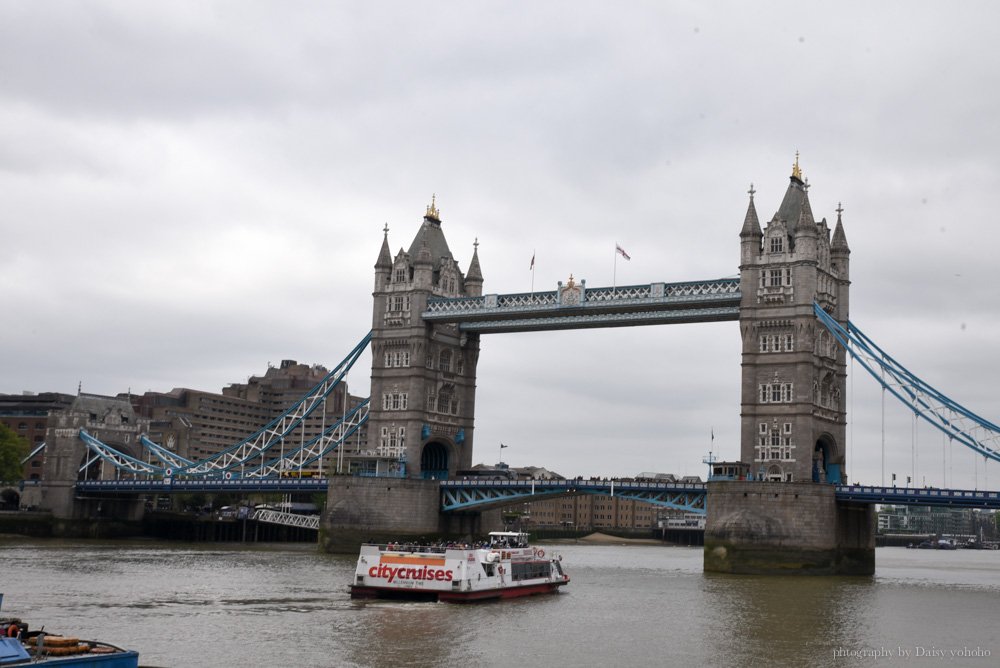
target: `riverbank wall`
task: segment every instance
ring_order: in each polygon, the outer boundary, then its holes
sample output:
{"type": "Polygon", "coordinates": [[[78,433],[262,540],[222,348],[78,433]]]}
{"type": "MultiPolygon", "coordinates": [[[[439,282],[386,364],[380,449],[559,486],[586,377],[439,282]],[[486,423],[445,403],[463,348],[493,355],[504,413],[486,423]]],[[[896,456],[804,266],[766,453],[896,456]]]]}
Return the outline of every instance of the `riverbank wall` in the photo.
{"type": "Polygon", "coordinates": [[[189,542],[207,542],[318,543],[317,530],[259,522],[255,520],[221,520],[201,518],[178,513],[149,513],[140,521],[128,521],[105,518],[68,520],[56,518],[48,512],[0,512],[0,534],[18,535],[36,538],[78,538],[95,539],[150,538],[189,542]]]}

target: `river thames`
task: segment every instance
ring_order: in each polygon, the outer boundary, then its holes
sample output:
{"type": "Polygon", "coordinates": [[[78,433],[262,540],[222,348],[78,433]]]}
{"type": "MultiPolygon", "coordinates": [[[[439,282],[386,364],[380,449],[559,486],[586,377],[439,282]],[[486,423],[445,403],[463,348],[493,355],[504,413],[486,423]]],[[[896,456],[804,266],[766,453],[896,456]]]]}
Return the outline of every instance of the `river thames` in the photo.
{"type": "Polygon", "coordinates": [[[0,592],[4,593],[3,613],[20,616],[34,628],[109,641],[140,651],[140,665],[181,667],[470,666],[993,666],[1000,665],[1000,551],[877,549],[875,577],[767,577],[704,575],[701,549],[652,545],[547,545],[548,550],[561,553],[572,582],[555,595],[472,605],[350,600],[347,590],[356,561],[352,556],[319,554],[312,545],[241,546],[147,542],[38,541],[0,536],[0,592]]]}

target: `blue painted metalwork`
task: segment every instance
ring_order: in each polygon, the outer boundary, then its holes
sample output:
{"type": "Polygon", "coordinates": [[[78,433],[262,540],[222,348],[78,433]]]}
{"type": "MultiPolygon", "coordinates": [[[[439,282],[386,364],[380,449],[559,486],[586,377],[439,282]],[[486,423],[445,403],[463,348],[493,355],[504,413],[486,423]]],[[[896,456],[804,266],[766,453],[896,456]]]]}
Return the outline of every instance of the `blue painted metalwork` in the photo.
{"type": "Polygon", "coordinates": [[[596,288],[587,288],[583,282],[578,285],[579,295],[571,302],[562,303],[563,288],[557,291],[454,298],[430,298],[422,317],[425,321],[458,323],[461,330],[485,333],[552,330],[603,327],[738,320],[741,295],[738,277],[712,280],[596,288]]]}
{"type": "Polygon", "coordinates": [[[145,462],[108,446],[90,434],[85,429],[80,429],[78,433],[80,438],[93,453],[116,468],[130,473],[152,475],[163,475],[165,470],[163,467],[145,462]]]}
{"type": "Polygon", "coordinates": [[[283,413],[256,432],[238,443],[183,470],[186,475],[193,475],[238,469],[261,457],[261,453],[277,446],[308,417],[325,402],[328,395],[341,381],[370,343],[372,336],[371,330],[340,363],[306,395],[283,413]]]}
{"type": "Polygon", "coordinates": [[[936,390],[916,376],[887,354],[865,335],[850,320],[846,329],[818,305],[814,303],[814,311],[818,319],[854,359],[858,361],[873,378],[915,414],[948,436],[985,457],[1000,462],[1000,426],[973,413],[936,390]]]}
{"type": "Polygon", "coordinates": [[[260,478],[256,479],[244,478],[222,479],[199,478],[191,479],[171,479],[166,478],[150,480],[115,480],[79,481],[74,485],[78,493],[135,494],[161,494],[207,492],[244,492],[248,493],[263,492],[301,492],[326,493],[328,486],[328,478],[260,478]]]}
{"type": "Polygon", "coordinates": [[[282,471],[295,471],[312,464],[333,451],[358,431],[362,425],[367,423],[369,415],[368,410],[370,401],[367,397],[322,434],[299,446],[290,450],[282,457],[273,458],[260,465],[249,468],[240,474],[252,477],[266,477],[270,475],[276,475],[282,471]]]}
{"type": "MultiPolygon", "coordinates": [[[[327,428],[325,432],[294,448],[289,449],[284,455],[261,461],[254,460],[248,465],[241,464],[240,470],[216,469],[193,475],[189,472],[195,467],[172,467],[167,457],[159,457],[165,465],[157,465],[134,458],[102,442],[81,428],[79,433],[81,438],[94,454],[94,458],[99,458],[125,473],[167,477],[220,477],[229,479],[238,474],[242,477],[261,478],[278,475],[282,472],[298,470],[313,463],[333,451],[342,443],[356,433],[359,428],[367,422],[369,401],[365,399],[342,418],[327,428]]],[[[149,441],[152,445],[161,450],[168,451],[149,441]]],[[[93,462],[92,457],[81,470],[93,462]]],[[[264,450],[259,455],[262,459],[264,450]]]]}
{"type": "Polygon", "coordinates": [[[971,507],[1000,509],[1000,492],[994,491],[927,488],[904,488],[855,485],[837,485],[835,495],[838,500],[873,504],[971,507]]]}
{"type": "Polygon", "coordinates": [[[826,466],[826,481],[833,484],[841,484],[841,465],[839,464],[828,463],[826,466]]]}
{"type": "MultiPolygon", "coordinates": [[[[697,513],[705,513],[706,485],[693,483],[640,483],[566,480],[560,481],[468,481],[448,480],[440,483],[443,512],[463,510],[479,510],[570,495],[585,494],[616,496],[697,513]]],[[[80,481],[76,483],[77,493],[126,494],[165,494],[207,492],[220,493],[303,492],[326,493],[329,482],[328,478],[310,478],[216,479],[185,479],[80,481]]],[[[1000,492],[996,491],[925,488],[902,488],[856,485],[837,485],[834,492],[837,500],[868,504],[937,506],[1000,509],[1000,492]]]]}
{"type": "Polygon", "coordinates": [[[193,466],[196,462],[192,460],[185,458],[170,450],[153,442],[145,434],[141,434],[139,440],[142,445],[166,467],[170,467],[177,470],[188,467],[193,466]]]}
{"type": "MultiPolygon", "coordinates": [[[[531,481],[449,480],[441,483],[442,512],[477,509],[478,510],[550,499],[558,496],[586,494],[615,496],[696,513],[705,513],[707,485],[699,483],[674,483],[580,480],[531,481]]],[[[835,496],[837,500],[869,504],[895,504],[986,508],[1000,509],[1000,492],[994,491],[923,488],[903,488],[843,485],[835,485],[835,496]]]]}
{"type": "Polygon", "coordinates": [[[699,513],[705,513],[706,485],[698,483],[641,482],[587,480],[476,480],[449,480],[441,482],[442,512],[462,510],[481,509],[549,499],[558,496],[568,496],[585,494],[611,496],[646,502],[655,505],[699,513]]]}
{"type": "Polygon", "coordinates": [[[329,453],[367,421],[369,401],[365,400],[315,438],[304,444],[291,448],[282,456],[264,455],[273,451],[318,408],[323,405],[327,397],[342,380],[370,343],[372,336],[370,331],[342,361],[309,392],[281,415],[244,440],[208,458],[196,462],[182,457],[142,435],[139,442],[160,462],[156,465],[122,453],[82,430],[79,436],[94,454],[126,474],[174,477],[179,476],[233,476],[237,470],[241,476],[263,477],[310,464],[329,453]]]}
{"type": "Polygon", "coordinates": [[[25,464],[41,452],[46,448],[46,444],[47,443],[43,442],[35,448],[26,456],[20,460],[20,464],[23,465],[25,464]]]}

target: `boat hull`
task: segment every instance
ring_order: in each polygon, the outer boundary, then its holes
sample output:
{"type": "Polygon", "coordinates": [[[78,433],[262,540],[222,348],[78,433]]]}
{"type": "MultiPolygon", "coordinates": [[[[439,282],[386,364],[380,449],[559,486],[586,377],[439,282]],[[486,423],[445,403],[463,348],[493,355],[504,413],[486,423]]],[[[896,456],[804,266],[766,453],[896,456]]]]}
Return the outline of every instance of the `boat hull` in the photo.
{"type": "Polygon", "coordinates": [[[99,646],[115,651],[107,653],[92,653],[70,654],[58,656],[51,656],[31,657],[18,638],[2,637],[0,641],[0,665],[22,665],[59,667],[68,666],[74,668],[138,668],[139,654],[135,651],[124,650],[106,643],[89,642],[88,644],[99,646]]]}
{"type": "Polygon", "coordinates": [[[559,587],[569,583],[569,579],[559,581],[467,591],[441,591],[356,585],[351,586],[351,599],[384,599],[449,602],[457,603],[516,598],[557,592],[559,587]]]}
{"type": "Polygon", "coordinates": [[[80,655],[45,659],[31,663],[30,666],[49,666],[54,667],[71,666],[75,668],[138,668],[139,653],[132,651],[126,651],[121,653],[98,655],[80,655]]]}
{"type": "Polygon", "coordinates": [[[513,598],[558,592],[558,588],[568,583],[569,579],[558,582],[548,582],[537,584],[488,590],[484,590],[464,592],[441,592],[438,597],[438,601],[455,602],[471,602],[484,600],[513,598]]]}

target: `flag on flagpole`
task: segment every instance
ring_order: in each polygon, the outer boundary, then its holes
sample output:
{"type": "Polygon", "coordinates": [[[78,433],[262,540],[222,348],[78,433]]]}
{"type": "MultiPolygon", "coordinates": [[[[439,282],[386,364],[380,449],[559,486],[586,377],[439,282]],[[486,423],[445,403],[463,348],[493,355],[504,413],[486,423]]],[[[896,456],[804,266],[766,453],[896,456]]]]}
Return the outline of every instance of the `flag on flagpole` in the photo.
{"type": "Polygon", "coordinates": [[[534,266],[535,262],[535,253],[533,253],[533,255],[531,259],[529,270],[532,271],[533,271],[534,266]]]}
{"type": "Polygon", "coordinates": [[[501,449],[509,447],[509,446],[506,445],[501,443],[500,446],[501,449]]]}
{"type": "Polygon", "coordinates": [[[616,244],[616,249],[617,253],[621,255],[624,259],[629,260],[631,259],[630,255],[619,245],[616,244]]]}
{"type": "Polygon", "coordinates": [[[711,430],[711,440],[714,444],[714,427],[712,427],[711,430]]]}

